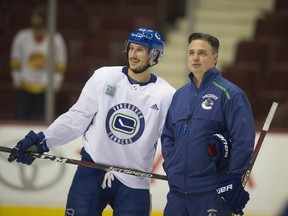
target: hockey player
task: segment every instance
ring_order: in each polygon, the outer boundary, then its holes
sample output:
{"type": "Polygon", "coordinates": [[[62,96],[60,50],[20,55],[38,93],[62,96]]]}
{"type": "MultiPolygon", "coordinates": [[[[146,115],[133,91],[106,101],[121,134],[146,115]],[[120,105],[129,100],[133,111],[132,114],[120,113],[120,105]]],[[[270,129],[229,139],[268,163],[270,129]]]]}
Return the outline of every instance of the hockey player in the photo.
{"type": "MultiPolygon", "coordinates": [[[[15,36],[12,43],[10,64],[11,68],[11,73],[14,87],[17,89],[18,93],[16,100],[16,109],[15,118],[18,120],[27,120],[29,119],[44,120],[44,110],[45,94],[48,82],[48,72],[47,74],[48,61],[49,43],[47,21],[48,19],[46,6],[42,5],[38,5],[33,10],[31,17],[31,27],[19,31],[15,36]],[[30,117],[31,111],[33,111],[33,118],[30,117]]],[[[55,54],[53,57],[54,64],[53,79],[53,89],[57,92],[61,87],[63,80],[67,62],[67,50],[63,36],[58,32],[56,32],[53,37],[53,41],[55,50],[55,54]]]]}
{"type": "MultiPolygon", "coordinates": [[[[151,72],[151,67],[159,62],[163,54],[164,44],[163,39],[159,32],[143,28],[139,28],[130,34],[123,50],[127,53],[128,66],[103,67],[96,70],[84,87],[78,100],[69,110],[54,121],[45,131],[37,133],[31,131],[16,146],[10,156],[10,160],[16,157],[18,162],[29,164],[33,162],[32,158],[22,153],[32,146],[36,146],[39,152],[47,152],[52,148],[65,144],[82,135],[84,146],[81,151],[82,160],[151,172],[158,139],[160,138],[167,111],[175,89],[165,81],[151,72]]],[[[138,177],[117,172],[106,172],[101,170],[79,166],[75,174],[68,196],[66,211],[66,216],[100,216],[108,203],[113,209],[114,215],[129,216],[148,216],[150,211],[150,178],[138,177]]]]}
{"type": "MultiPolygon", "coordinates": [[[[208,34],[194,33],[189,36],[188,42],[187,63],[191,72],[189,76],[191,81],[178,90],[174,95],[168,112],[161,139],[162,151],[164,160],[163,167],[167,174],[170,189],[167,198],[167,202],[164,212],[164,216],[190,216],[201,215],[228,216],[231,212],[242,215],[245,206],[249,199],[249,193],[241,186],[241,177],[250,159],[253,149],[255,137],[254,120],[249,102],[243,91],[223,77],[216,67],[218,56],[219,42],[217,38],[208,34]],[[231,136],[231,147],[222,145],[222,150],[219,146],[211,145],[210,137],[214,134],[227,132],[231,136]],[[223,157],[220,161],[214,159],[218,152],[223,157]]],[[[213,138],[221,139],[221,135],[213,138]]]]}

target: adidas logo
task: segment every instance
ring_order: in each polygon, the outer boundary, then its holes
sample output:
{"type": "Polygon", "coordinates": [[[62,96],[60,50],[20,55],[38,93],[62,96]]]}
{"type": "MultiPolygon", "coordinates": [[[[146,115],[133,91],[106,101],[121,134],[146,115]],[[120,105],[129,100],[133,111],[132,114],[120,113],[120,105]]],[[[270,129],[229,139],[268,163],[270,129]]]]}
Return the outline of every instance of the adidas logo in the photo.
{"type": "Polygon", "coordinates": [[[158,104],[155,104],[150,107],[152,109],[159,110],[158,106],[156,105],[158,104]]]}

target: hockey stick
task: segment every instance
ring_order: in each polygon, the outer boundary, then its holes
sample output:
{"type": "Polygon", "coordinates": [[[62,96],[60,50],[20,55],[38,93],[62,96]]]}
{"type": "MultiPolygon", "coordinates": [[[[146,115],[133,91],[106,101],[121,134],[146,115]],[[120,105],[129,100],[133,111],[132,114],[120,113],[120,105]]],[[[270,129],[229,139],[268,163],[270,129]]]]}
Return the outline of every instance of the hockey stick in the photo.
{"type": "Polygon", "coordinates": [[[247,183],[253,167],[259,152],[262,145],[264,139],[268,131],[273,118],[277,108],[278,104],[279,103],[273,102],[266,120],[262,129],[259,137],[255,148],[252,155],[249,163],[245,171],[242,181],[242,186],[245,187],[247,183]]]}
{"type": "MultiPolygon", "coordinates": [[[[251,158],[247,167],[244,173],[242,180],[242,185],[244,189],[248,181],[250,174],[251,176],[252,169],[256,160],[261,147],[265,137],[268,131],[273,118],[279,103],[273,102],[267,117],[266,118],[264,125],[262,129],[259,137],[255,148],[252,154],[251,158]]],[[[234,215],[232,212],[230,215],[234,215]]]]}
{"type": "MultiPolygon", "coordinates": [[[[162,180],[167,180],[167,176],[159,174],[132,169],[113,166],[96,163],[83,161],[74,159],[67,158],[65,157],[52,155],[44,154],[33,152],[27,152],[27,154],[28,154],[34,158],[45,159],[52,161],[69,164],[85,166],[87,167],[100,169],[106,171],[114,171],[122,173],[136,176],[141,177],[152,178],[162,180]]],[[[11,148],[0,146],[0,152],[12,153],[10,152],[12,152],[12,148],[11,148]]]]}

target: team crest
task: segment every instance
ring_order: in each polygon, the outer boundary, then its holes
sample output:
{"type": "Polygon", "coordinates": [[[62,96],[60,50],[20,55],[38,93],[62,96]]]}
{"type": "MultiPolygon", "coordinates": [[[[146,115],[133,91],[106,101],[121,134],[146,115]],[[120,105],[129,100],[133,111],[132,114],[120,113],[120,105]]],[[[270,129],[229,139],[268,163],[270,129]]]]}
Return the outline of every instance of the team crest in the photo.
{"type": "Polygon", "coordinates": [[[217,216],[217,210],[215,209],[209,209],[207,210],[208,216],[217,216]]]}
{"type": "Polygon", "coordinates": [[[107,115],[106,122],[106,131],[109,138],[115,142],[122,145],[131,144],[140,138],[144,130],[145,126],[145,121],[144,116],[140,109],[133,105],[128,103],[122,103],[114,106],[110,109],[107,115]]]}
{"type": "Polygon", "coordinates": [[[212,94],[207,94],[202,97],[204,100],[201,105],[203,109],[207,110],[211,110],[215,102],[218,98],[216,95],[212,94]]]}

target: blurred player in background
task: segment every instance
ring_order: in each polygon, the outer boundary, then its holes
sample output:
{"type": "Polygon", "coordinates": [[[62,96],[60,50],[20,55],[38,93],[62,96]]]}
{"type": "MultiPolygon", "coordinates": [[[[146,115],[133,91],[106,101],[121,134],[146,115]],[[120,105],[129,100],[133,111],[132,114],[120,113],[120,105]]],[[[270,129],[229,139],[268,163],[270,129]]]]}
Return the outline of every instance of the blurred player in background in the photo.
{"type": "Polygon", "coordinates": [[[249,193],[241,186],[241,177],[251,157],[254,145],[255,137],[254,120],[249,101],[243,91],[223,77],[216,67],[218,58],[219,42],[217,38],[208,34],[194,33],[189,36],[188,42],[187,63],[191,73],[189,74],[190,82],[177,90],[173,98],[168,112],[161,139],[162,152],[164,160],[163,167],[167,174],[170,189],[167,198],[167,202],[164,212],[164,216],[202,216],[207,215],[228,216],[231,211],[235,214],[243,215],[242,211],[249,199],[249,193]],[[232,141],[223,145],[212,145],[211,136],[217,139],[224,139],[219,135],[212,135],[219,133],[226,134],[232,141]]]}
{"type": "MultiPolygon", "coordinates": [[[[163,38],[159,32],[143,28],[138,28],[130,34],[124,48],[128,61],[128,66],[118,66],[104,67],[97,69],[85,85],[78,100],[69,110],[58,118],[44,131],[37,134],[31,130],[16,146],[10,156],[10,162],[17,156],[17,161],[28,164],[34,161],[23,152],[32,146],[39,152],[47,152],[52,148],[65,144],[83,135],[83,142],[84,146],[81,151],[82,160],[126,168],[135,169],[148,172],[152,171],[157,142],[160,137],[169,105],[175,90],[171,85],[161,78],[152,73],[152,66],[156,65],[162,57],[164,48],[163,38]]],[[[149,216],[151,206],[150,189],[150,179],[116,172],[106,172],[101,170],[79,166],[75,175],[69,192],[66,209],[66,216],[100,216],[105,207],[109,204],[113,209],[113,215],[130,216],[149,216]]]]}
{"type": "MultiPolygon", "coordinates": [[[[12,45],[10,67],[11,65],[13,83],[14,87],[18,89],[18,94],[16,104],[16,113],[15,118],[19,120],[27,120],[32,118],[38,120],[43,120],[44,116],[45,93],[47,85],[48,79],[47,67],[48,61],[48,44],[47,13],[46,6],[40,5],[34,8],[31,18],[31,27],[20,31],[16,35],[13,40],[12,45]],[[32,111],[32,117],[31,118],[31,110],[32,111]]],[[[66,46],[63,38],[58,32],[54,36],[54,47],[55,51],[54,62],[55,64],[53,78],[53,85],[55,92],[60,89],[62,83],[67,61],[66,46]]]]}

